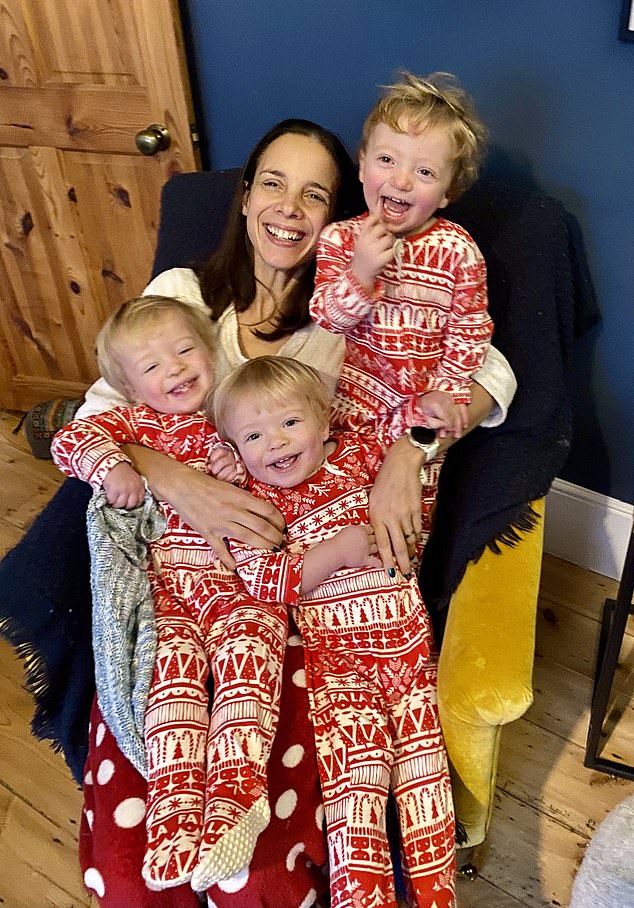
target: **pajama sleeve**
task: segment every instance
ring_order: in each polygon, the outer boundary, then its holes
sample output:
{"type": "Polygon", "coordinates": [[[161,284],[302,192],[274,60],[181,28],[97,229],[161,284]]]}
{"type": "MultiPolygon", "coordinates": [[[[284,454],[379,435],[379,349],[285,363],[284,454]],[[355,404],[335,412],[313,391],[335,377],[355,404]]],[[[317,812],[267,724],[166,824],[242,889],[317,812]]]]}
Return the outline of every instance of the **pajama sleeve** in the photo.
{"type": "Polygon", "coordinates": [[[318,244],[315,289],[309,305],[311,317],[320,326],[333,333],[344,334],[360,322],[373,309],[374,297],[368,293],[356,278],[350,268],[354,246],[355,237],[344,224],[333,224],[323,230],[318,244]]]}
{"type": "Polygon", "coordinates": [[[58,468],[67,475],[89,482],[95,490],[101,488],[105,477],[119,462],[131,463],[130,459],[121,451],[120,445],[127,443],[140,443],[137,428],[129,408],[118,408],[87,419],[75,419],[55,434],[51,446],[51,453],[54,461],[58,468]]]}
{"type": "Polygon", "coordinates": [[[367,469],[370,476],[371,484],[375,481],[382,465],[384,456],[384,447],[377,436],[373,434],[359,435],[357,440],[359,451],[357,456],[364,467],[367,469]]]}
{"type": "Polygon", "coordinates": [[[125,444],[138,444],[158,451],[204,472],[212,447],[222,441],[214,427],[200,413],[188,414],[162,414],[144,405],[109,410],[85,419],[75,419],[56,434],[51,445],[53,459],[62,472],[88,482],[95,488],[101,488],[105,477],[120,462],[133,463],[120,448],[125,444]]]}
{"type": "Polygon", "coordinates": [[[450,393],[456,403],[468,404],[470,400],[469,388],[473,375],[482,367],[493,330],[493,322],[489,315],[485,262],[477,246],[473,242],[456,267],[454,287],[450,313],[444,333],[442,355],[435,366],[428,374],[428,391],[438,390],[450,393]]]}
{"type": "MultiPolygon", "coordinates": [[[[471,398],[470,388],[473,377],[485,362],[493,330],[493,323],[488,313],[488,302],[486,282],[486,266],[478,247],[474,244],[456,268],[456,280],[451,308],[443,340],[444,347],[442,356],[426,376],[427,387],[425,393],[436,390],[449,393],[456,404],[468,404],[471,398]]],[[[427,426],[427,418],[421,406],[420,395],[413,394],[389,412],[378,417],[373,428],[383,444],[387,447],[402,436],[408,427],[418,425],[427,426]]]]}
{"type": "Polygon", "coordinates": [[[286,552],[278,552],[251,548],[232,538],[229,542],[229,548],[236,562],[236,570],[250,595],[257,600],[267,602],[282,602],[289,605],[296,605],[299,598],[302,578],[303,555],[286,552]]]}
{"type": "MultiPolygon", "coordinates": [[[[507,359],[492,345],[488,345],[482,368],[473,376],[473,380],[482,386],[493,399],[495,405],[490,414],[479,424],[484,428],[491,428],[502,424],[505,420],[517,388],[517,382],[507,359]]],[[[413,396],[384,417],[376,420],[373,430],[384,446],[388,447],[405,433],[407,428],[416,425],[426,425],[426,419],[419,406],[417,397],[413,396]]]]}

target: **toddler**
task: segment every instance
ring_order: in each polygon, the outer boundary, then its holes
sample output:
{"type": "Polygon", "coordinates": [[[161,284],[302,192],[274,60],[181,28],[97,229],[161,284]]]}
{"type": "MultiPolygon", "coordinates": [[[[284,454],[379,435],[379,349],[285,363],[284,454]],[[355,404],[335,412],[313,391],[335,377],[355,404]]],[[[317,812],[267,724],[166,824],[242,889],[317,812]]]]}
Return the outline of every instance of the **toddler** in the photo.
{"type": "Polygon", "coordinates": [[[429,620],[414,577],[389,576],[378,559],[368,516],[368,493],[382,461],[382,447],[369,437],[346,431],[332,436],[329,430],[329,396],[317,373],[307,365],[281,357],[260,357],[244,364],[222,382],[214,395],[214,419],[221,435],[235,444],[247,469],[249,490],[273,503],[287,520],[287,551],[254,550],[234,540],[228,540],[241,578],[252,597],[268,603],[289,602],[303,638],[309,694],[328,834],[332,908],[365,908],[396,905],[386,829],[386,806],[389,787],[394,793],[400,820],[405,878],[411,903],[422,908],[454,908],[454,818],[446,757],[436,707],[436,661],[429,620]]]}
{"type": "MultiPolygon", "coordinates": [[[[316,289],[309,306],[313,319],[325,329],[346,335],[346,352],[333,409],[333,422],[349,429],[374,431],[385,445],[406,434],[417,447],[424,439],[423,427],[459,438],[465,428],[471,377],[482,363],[493,329],[487,310],[486,271],[483,257],[470,235],[461,227],[435,214],[461,195],[476,178],[487,134],[469,98],[450,74],[435,73],[423,79],[405,71],[402,82],[389,86],[365,120],[358,165],[369,213],[325,227],[320,238],[317,259],[316,289]]],[[[422,471],[424,540],[427,534],[442,459],[437,457],[422,471]]]]}
{"type": "MultiPolygon", "coordinates": [[[[263,604],[248,596],[240,579],[224,567],[209,544],[186,524],[166,501],[162,503],[168,527],[162,537],[150,545],[149,581],[155,607],[157,631],[157,659],[145,715],[145,736],[148,753],[147,846],[142,875],[151,889],[166,889],[188,881],[200,891],[248,866],[258,834],[270,821],[266,767],[277,722],[282,665],[287,636],[287,607],[274,601],[263,604]],[[210,719],[207,686],[211,663],[215,697],[210,719]]],[[[144,500],[144,484],[120,446],[130,442],[145,445],[221,478],[238,479],[235,458],[200,410],[215,380],[211,349],[213,327],[206,313],[172,298],[146,296],[126,302],[104,325],[97,340],[99,365],[108,382],[136,405],[73,421],[55,436],[52,446],[53,459],[64,472],[104,489],[109,503],[118,508],[133,508],[144,500]]]]}

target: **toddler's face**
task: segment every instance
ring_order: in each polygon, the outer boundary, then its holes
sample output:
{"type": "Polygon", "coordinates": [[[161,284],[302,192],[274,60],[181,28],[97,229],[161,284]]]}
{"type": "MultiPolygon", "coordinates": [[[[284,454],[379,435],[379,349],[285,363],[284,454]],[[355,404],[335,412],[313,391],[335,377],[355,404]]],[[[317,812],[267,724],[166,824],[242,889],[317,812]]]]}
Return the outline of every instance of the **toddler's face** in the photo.
{"type": "Polygon", "coordinates": [[[163,313],[152,323],[120,342],[120,355],[131,396],[138,403],[144,403],[161,413],[190,414],[201,409],[206,396],[213,386],[214,370],[210,351],[183,314],[177,311],[163,313]]]}
{"type": "Polygon", "coordinates": [[[447,193],[451,183],[455,153],[454,140],[443,127],[419,127],[415,130],[399,133],[380,122],[371,133],[366,149],[360,153],[359,172],[364,188],[364,195],[370,213],[378,213],[389,231],[401,237],[419,232],[431,224],[435,211],[448,205],[447,193]]]}
{"type": "Polygon", "coordinates": [[[237,401],[227,422],[229,432],[249,472],[257,479],[270,485],[288,488],[295,486],[315,473],[320,467],[324,459],[324,444],[329,434],[329,427],[321,423],[307,399],[290,398],[284,404],[266,399],[259,400],[243,399],[237,401]]]}

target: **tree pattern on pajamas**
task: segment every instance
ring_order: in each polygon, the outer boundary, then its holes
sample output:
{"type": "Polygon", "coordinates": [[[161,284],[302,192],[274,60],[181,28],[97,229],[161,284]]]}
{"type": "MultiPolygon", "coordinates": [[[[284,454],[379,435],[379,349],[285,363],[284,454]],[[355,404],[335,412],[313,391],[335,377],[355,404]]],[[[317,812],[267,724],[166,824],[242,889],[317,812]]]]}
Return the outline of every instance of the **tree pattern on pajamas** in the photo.
{"type": "Polygon", "coordinates": [[[309,593],[299,597],[303,552],[350,524],[368,524],[368,494],[381,461],[381,446],[351,433],[336,435],[337,449],[314,475],[293,489],[279,489],[250,479],[250,489],[279,507],[287,522],[288,552],[257,551],[232,541],[238,572],[253,597],[270,602],[282,600],[290,604],[304,643],[307,681],[328,832],[332,908],[370,908],[397,905],[385,821],[388,790],[393,789],[400,819],[405,877],[412,903],[424,908],[453,908],[455,881],[454,821],[448,766],[436,706],[436,661],[430,624],[415,578],[390,577],[382,568],[345,569],[337,572],[309,593]]]}
{"type": "MultiPolygon", "coordinates": [[[[272,811],[271,822],[258,838],[252,860],[247,869],[226,882],[211,886],[207,891],[209,908],[325,908],[329,905],[326,843],[313,733],[305,684],[303,650],[298,632],[291,619],[290,634],[284,662],[280,711],[289,720],[280,723],[273,745],[268,771],[268,782],[272,811]]],[[[105,723],[95,700],[92,713],[84,787],[84,801],[79,844],[79,857],[85,884],[101,908],[200,908],[200,903],[188,883],[161,891],[149,890],[141,875],[146,843],[144,822],[146,806],[147,783],[122,754],[105,723]]]]}
{"type": "MultiPolygon", "coordinates": [[[[249,597],[238,577],[220,563],[210,545],[187,525],[167,502],[162,503],[168,525],[162,537],[150,545],[149,575],[157,622],[157,657],[144,723],[149,762],[146,823],[147,846],[142,875],[152,889],[172,888],[190,880],[195,888],[203,890],[219,879],[228,878],[248,865],[258,836],[270,819],[266,771],[278,718],[282,667],[287,635],[287,609],[280,604],[256,602],[249,597]],[[210,719],[207,683],[211,664],[215,695],[210,719]]],[[[68,424],[55,438],[52,454],[61,470],[99,487],[112,466],[126,459],[119,446],[126,443],[141,443],[204,471],[212,447],[222,441],[204,415],[160,414],[146,406],[118,409],[68,424]]]]}
{"type": "Polygon", "coordinates": [[[336,427],[354,430],[372,429],[386,447],[413,425],[426,425],[426,419],[417,403],[418,395],[434,390],[449,392],[457,403],[468,403],[470,379],[483,363],[492,332],[492,323],[487,310],[486,264],[474,240],[461,226],[440,218],[419,234],[396,240],[394,259],[378,274],[373,293],[369,295],[354,277],[350,269],[356,238],[368,214],[327,226],[321,234],[318,247],[315,291],[310,303],[311,317],[323,328],[346,336],[346,352],[334,402],[332,421],[336,427]]]}

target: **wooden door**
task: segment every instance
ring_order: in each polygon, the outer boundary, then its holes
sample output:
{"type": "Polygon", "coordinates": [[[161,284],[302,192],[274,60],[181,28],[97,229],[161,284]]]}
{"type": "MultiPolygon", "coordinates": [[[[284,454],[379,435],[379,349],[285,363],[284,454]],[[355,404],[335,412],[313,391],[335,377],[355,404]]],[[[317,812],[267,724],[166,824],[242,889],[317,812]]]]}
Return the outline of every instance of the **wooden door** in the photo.
{"type": "Polygon", "coordinates": [[[79,397],[98,374],[94,354],[94,338],[105,317],[124,300],[139,293],[147,282],[155,246],[161,185],[174,173],[199,169],[193,143],[190,95],[176,0],[0,0],[0,407],[24,409],[50,397],[79,397]],[[167,127],[170,146],[151,157],[139,153],[134,136],[153,123],[167,127]]]}

